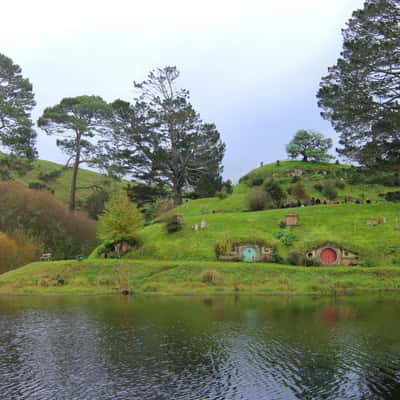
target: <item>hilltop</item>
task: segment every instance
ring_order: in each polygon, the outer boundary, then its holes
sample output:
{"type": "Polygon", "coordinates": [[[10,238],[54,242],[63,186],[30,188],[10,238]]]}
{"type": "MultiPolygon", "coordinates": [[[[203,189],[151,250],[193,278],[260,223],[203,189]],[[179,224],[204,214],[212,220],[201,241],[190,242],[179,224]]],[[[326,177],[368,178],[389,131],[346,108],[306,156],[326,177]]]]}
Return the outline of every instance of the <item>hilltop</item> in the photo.
{"type": "MultiPolygon", "coordinates": [[[[33,162],[33,168],[26,174],[22,176],[13,175],[14,180],[28,187],[36,189],[47,190],[53,193],[55,197],[67,203],[69,197],[69,193],[72,176],[72,168],[65,168],[65,166],[54,162],[38,159],[33,162]]],[[[97,172],[85,169],[80,169],[78,176],[78,183],[77,200],[78,208],[81,208],[86,199],[92,192],[95,187],[105,187],[112,190],[117,190],[125,185],[125,181],[119,181],[97,172]]]]}

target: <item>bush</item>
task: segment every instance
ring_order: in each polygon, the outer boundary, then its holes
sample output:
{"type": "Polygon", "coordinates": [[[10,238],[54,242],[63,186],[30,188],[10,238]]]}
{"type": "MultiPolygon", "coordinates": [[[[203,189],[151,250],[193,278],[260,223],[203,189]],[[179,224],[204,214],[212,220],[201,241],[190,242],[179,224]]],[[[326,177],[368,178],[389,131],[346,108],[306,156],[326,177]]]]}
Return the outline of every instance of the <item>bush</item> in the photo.
{"type": "Polygon", "coordinates": [[[282,230],[277,232],[275,235],[285,246],[291,246],[297,239],[297,238],[294,232],[290,229],[284,229],[282,230]]]}
{"type": "Polygon", "coordinates": [[[345,183],[341,180],[336,180],[335,183],[336,188],[341,189],[339,190],[343,190],[345,187],[345,183]]]}
{"type": "Polygon", "coordinates": [[[263,210],[267,207],[267,203],[271,201],[270,197],[267,194],[263,189],[259,188],[254,188],[249,190],[248,194],[247,199],[248,208],[252,211],[258,211],[263,210]]]}
{"type": "Polygon", "coordinates": [[[330,200],[334,200],[337,198],[338,194],[338,192],[335,187],[331,182],[329,182],[325,184],[323,188],[322,193],[326,198],[330,200]]]}
{"type": "Polygon", "coordinates": [[[180,215],[174,214],[170,214],[166,216],[165,215],[164,220],[166,229],[168,234],[176,233],[182,229],[182,218],[180,215]]]}
{"type": "MultiPolygon", "coordinates": [[[[0,182],[0,230],[13,238],[18,237],[22,232],[22,237],[29,238],[28,242],[45,252],[51,252],[55,258],[73,258],[78,254],[87,255],[96,245],[95,222],[79,212],[71,213],[66,205],[47,192],[32,190],[13,182],[0,182]]],[[[27,243],[27,240],[22,240],[22,242],[27,243]]]]}
{"type": "Polygon", "coordinates": [[[261,186],[263,183],[264,182],[262,178],[256,177],[255,178],[251,178],[248,182],[248,185],[251,186],[261,186]]]}
{"type": "Polygon", "coordinates": [[[301,201],[307,201],[309,198],[308,194],[307,194],[305,189],[301,183],[298,183],[290,187],[290,193],[296,200],[301,201]]]}
{"type": "Polygon", "coordinates": [[[273,180],[269,180],[264,183],[264,188],[267,193],[268,193],[272,200],[278,208],[285,200],[286,200],[287,196],[284,190],[281,185],[277,181],[272,179],[273,180]]]}
{"type": "Polygon", "coordinates": [[[386,201],[393,202],[400,202],[400,191],[395,191],[397,192],[387,192],[384,196],[386,201]]]}
{"type": "Polygon", "coordinates": [[[165,214],[169,212],[175,208],[175,204],[173,199],[169,197],[165,197],[163,198],[159,198],[155,203],[155,207],[157,215],[160,219],[165,214]]]}
{"type": "Polygon", "coordinates": [[[54,170],[50,172],[45,174],[41,172],[38,176],[38,179],[43,181],[46,182],[50,182],[55,180],[60,177],[63,172],[63,169],[58,169],[60,170],[54,170]]]}
{"type": "Polygon", "coordinates": [[[318,183],[314,185],[314,189],[321,193],[322,193],[323,189],[323,185],[320,183],[318,183]]]}
{"type": "Polygon", "coordinates": [[[104,212],[99,219],[98,226],[98,237],[103,241],[110,241],[115,242],[123,240],[131,240],[135,238],[138,232],[143,226],[143,218],[141,213],[134,203],[132,203],[126,195],[120,195],[113,198],[106,204],[104,212]]]}
{"type": "Polygon", "coordinates": [[[310,259],[305,256],[302,252],[298,251],[291,251],[288,256],[288,260],[289,264],[299,266],[318,266],[321,264],[314,258],[310,259]]]}
{"type": "Polygon", "coordinates": [[[226,188],[225,187],[223,188],[219,191],[216,192],[216,197],[217,197],[222,200],[228,197],[229,195],[226,188]]]}
{"type": "Polygon", "coordinates": [[[48,186],[47,185],[40,182],[29,182],[28,185],[29,189],[38,190],[44,190],[48,191],[52,193],[54,193],[54,191],[48,186]]]}

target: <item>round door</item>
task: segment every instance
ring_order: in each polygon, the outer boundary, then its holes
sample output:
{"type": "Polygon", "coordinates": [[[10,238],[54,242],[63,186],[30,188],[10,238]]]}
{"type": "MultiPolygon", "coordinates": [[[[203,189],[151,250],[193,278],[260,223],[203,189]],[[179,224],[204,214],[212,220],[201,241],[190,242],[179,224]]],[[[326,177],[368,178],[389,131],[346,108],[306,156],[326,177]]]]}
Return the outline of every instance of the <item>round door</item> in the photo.
{"type": "Polygon", "coordinates": [[[245,262],[253,262],[257,260],[257,252],[255,248],[251,247],[244,247],[242,250],[242,257],[245,262]]]}
{"type": "Polygon", "coordinates": [[[336,264],[337,260],[337,254],[335,250],[331,248],[327,248],[323,250],[322,251],[320,257],[321,261],[323,265],[332,265],[336,264]]]}

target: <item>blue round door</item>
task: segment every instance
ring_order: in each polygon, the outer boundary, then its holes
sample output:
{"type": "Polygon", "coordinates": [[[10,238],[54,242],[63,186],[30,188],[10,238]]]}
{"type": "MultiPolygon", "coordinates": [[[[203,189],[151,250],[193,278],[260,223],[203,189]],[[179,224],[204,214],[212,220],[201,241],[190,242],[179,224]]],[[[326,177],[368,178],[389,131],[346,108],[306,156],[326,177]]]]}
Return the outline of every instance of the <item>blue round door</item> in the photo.
{"type": "Polygon", "coordinates": [[[257,260],[257,252],[255,248],[251,247],[244,247],[242,250],[242,257],[245,262],[253,262],[257,260]]]}

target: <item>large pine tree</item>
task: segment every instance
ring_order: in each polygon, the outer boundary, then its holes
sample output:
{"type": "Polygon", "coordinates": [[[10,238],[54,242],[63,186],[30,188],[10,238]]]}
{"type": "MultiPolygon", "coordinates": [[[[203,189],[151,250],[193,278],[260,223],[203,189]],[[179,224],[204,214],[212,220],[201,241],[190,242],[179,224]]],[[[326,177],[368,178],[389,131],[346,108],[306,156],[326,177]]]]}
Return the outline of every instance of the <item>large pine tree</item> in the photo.
{"type": "Polygon", "coordinates": [[[330,68],[327,76],[323,77],[318,94],[319,104],[322,109],[322,116],[331,122],[336,131],[340,133],[340,143],[342,147],[339,151],[342,155],[363,165],[370,166],[384,166],[398,169],[400,160],[400,0],[366,0],[363,9],[355,11],[343,32],[343,50],[337,64],[330,68]]]}
{"type": "Polygon", "coordinates": [[[24,164],[22,163],[23,159],[33,159],[36,155],[35,142],[36,134],[32,127],[31,112],[35,104],[32,86],[28,79],[23,77],[21,68],[9,58],[0,53],[0,150],[6,153],[0,160],[0,177],[9,177],[9,171],[21,168],[24,164]]]}
{"type": "Polygon", "coordinates": [[[176,205],[182,204],[183,190],[194,189],[205,176],[209,179],[219,179],[222,169],[221,165],[225,150],[225,145],[221,140],[215,124],[203,122],[191,104],[188,91],[183,89],[177,89],[176,82],[180,72],[174,67],[165,67],[151,72],[146,81],[134,84],[140,95],[133,105],[119,100],[113,103],[114,114],[116,125],[114,146],[109,150],[109,154],[113,154],[112,167],[119,172],[129,173],[138,180],[151,184],[159,185],[170,189],[176,205]]]}

